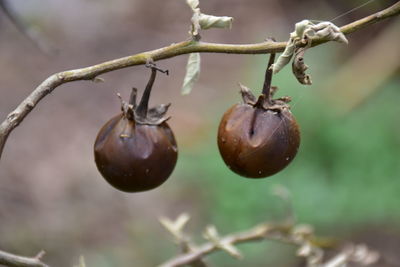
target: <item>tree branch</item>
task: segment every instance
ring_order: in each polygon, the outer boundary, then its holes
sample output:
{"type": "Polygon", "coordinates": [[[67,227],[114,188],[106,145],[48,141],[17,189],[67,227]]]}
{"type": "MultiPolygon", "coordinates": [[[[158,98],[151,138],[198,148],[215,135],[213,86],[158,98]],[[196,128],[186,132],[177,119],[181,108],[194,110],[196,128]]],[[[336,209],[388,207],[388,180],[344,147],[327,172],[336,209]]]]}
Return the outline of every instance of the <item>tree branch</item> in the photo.
{"type": "MultiPolygon", "coordinates": [[[[141,53],[126,57],[109,61],[89,67],[61,72],[54,74],[48,78],[41,84],[13,111],[12,111],[0,125],[0,159],[6,142],[9,135],[23,120],[30,112],[44,97],[52,92],[57,87],[65,83],[81,80],[92,80],[101,74],[132,66],[145,64],[147,60],[151,59],[156,61],[194,52],[200,52],[236,54],[264,54],[282,52],[286,46],[286,42],[270,42],[270,41],[254,44],[235,45],[231,44],[218,44],[214,43],[198,42],[192,40],[188,40],[158,49],[141,53]]],[[[390,17],[400,14],[400,2],[397,3],[388,8],[366,17],[341,27],[341,31],[345,34],[349,34],[353,32],[361,29],[369,25],[390,17]]],[[[327,42],[321,38],[320,40],[313,40],[313,46],[327,42]]]]}
{"type": "MultiPolygon", "coordinates": [[[[223,244],[238,244],[246,242],[250,242],[261,241],[265,240],[266,238],[271,239],[275,238],[284,239],[279,235],[285,232],[285,236],[290,231],[290,227],[283,225],[268,225],[267,224],[263,225],[257,226],[249,230],[233,234],[228,235],[220,239],[219,242],[223,244]]],[[[190,263],[200,260],[207,255],[211,253],[221,249],[218,245],[213,243],[212,241],[201,246],[190,252],[183,254],[181,254],[167,261],[158,267],[172,267],[183,266],[190,263]]]]}
{"type": "Polygon", "coordinates": [[[12,254],[2,251],[0,251],[0,265],[2,265],[12,267],[50,267],[41,261],[42,256],[43,258],[44,252],[44,251],[39,252],[35,257],[25,257],[12,254]]]}
{"type": "MultiPolygon", "coordinates": [[[[238,259],[242,258],[240,251],[234,246],[241,243],[271,240],[293,245],[297,247],[297,256],[303,257],[306,261],[308,267],[340,267],[349,262],[361,263],[364,266],[376,263],[380,257],[379,253],[368,248],[364,245],[354,245],[350,244],[343,246],[336,240],[316,237],[314,233],[313,229],[310,225],[296,224],[290,221],[281,223],[264,223],[245,231],[230,234],[224,237],[219,237],[217,230],[214,226],[208,226],[203,236],[210,241],[200,246],[191,245],[191,249],[187,250],[162,264],[158,267],[176,267],[194,264],[203,261],[206,256],[216,251],[224,251],[238,259]],[[337,250],[337,254],[329,260],[324,259],[325,253],[324,249],[333,249],[337,250]]],[[[182,232],[183,223],[179,228],[173,226],[178,224],[181,215],[176,221],[165,224],[165,218],[163,225],[172,233],[179,243],[189,239],[182,232]]]]}

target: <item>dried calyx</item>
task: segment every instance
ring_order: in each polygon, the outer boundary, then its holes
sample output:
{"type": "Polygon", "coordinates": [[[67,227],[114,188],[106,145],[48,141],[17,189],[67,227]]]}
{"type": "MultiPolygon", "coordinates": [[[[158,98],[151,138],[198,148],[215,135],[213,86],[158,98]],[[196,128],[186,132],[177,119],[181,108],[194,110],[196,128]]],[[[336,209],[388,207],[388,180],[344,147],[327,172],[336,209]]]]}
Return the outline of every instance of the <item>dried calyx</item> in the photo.
{"type": "Polygon", "coordinates": [[[273,65],[275,58],[275,54],[271,54],[266,71],[264,83],[261,95],[257,99],[254,95],[249,88],[241,84],[239,84],[241,91],[242,98],[245,104],[251,105],[255,108],[260,108],[265,110],[269,110],[279,112],[290,109],[289,102],[291,102],[291,97],[287,96],[274,99],[272,98],[278,89],[279,88],[275,86],[271,86],[273,71],[271,66],[273,65]]]}
{"type": "Polygon", "coordinates": [[[152,125],[159,125],[168,120],[170,117],[165,116],[171,104],[161,104],[157,106],[150,108],[148,107],[151,91],[158,71],[164,73],[168,75],[168,70],[163,70],[156,67],[154,63],[147,63],[145,67],[151,68],[151,75],[149,80],[144,91],[141,99],[138,106],[136,102],[137,96],[137,89],[133,87],[130,97],[129,104],[121,99],[121,109],[125,118],[132,120],[139,124],[152,125]]]}

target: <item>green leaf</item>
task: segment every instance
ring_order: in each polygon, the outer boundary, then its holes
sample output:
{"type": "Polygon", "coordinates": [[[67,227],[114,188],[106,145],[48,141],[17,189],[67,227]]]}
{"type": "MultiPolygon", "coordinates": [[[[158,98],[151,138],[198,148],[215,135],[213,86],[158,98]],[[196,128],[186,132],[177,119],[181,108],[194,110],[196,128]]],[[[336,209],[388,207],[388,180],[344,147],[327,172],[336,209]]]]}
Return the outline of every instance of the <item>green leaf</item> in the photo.
{"type": "Polygon", "coordinates": [[[186,73],[181,91],[183,95],[186,95],[190,93],[193,87],[195,82],[197,82],[198,79],[200,74],[200,53],[190,53],[186,69],[186,73]]]}

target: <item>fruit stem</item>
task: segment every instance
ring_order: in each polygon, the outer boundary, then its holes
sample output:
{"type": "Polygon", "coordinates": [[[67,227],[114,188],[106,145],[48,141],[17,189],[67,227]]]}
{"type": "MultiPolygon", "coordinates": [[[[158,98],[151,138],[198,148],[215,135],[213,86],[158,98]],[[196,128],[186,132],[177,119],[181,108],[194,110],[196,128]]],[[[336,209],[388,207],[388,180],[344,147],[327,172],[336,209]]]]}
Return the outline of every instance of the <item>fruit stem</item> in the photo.
{"type": "Polygon", "coordinates": [[[273,72],[271,67],[274,62],[275,58],[275,53],[271,53],[265,74],[265,78],[263,87],[262,92],[265,96],[267,101],[270,102],[270,95],[272,76],[273,72]]]}
{"type": "Polygon", "coordinates": [[[137,109],[136,110],[136,114],[141,117],[144,118],[147,116],[148,106],[150,96],[153,85],[156,77],[157,69],[152,67],[151,70],[151,75],[149,80],[147,84],[143,94],[140,102],[137,109]]]}
{"type": "Polygon", "coordinates": [[[146,118],[148,109],[148,105],[152,88],[155,80],[157,71],[159,71],[166,74],[166,75],[170,74],[168,70],[163,70],[159,68],[157,68],[155,64],[151,62],[147,63],[145,66],[151,68],[151,75],[143,94],[140,102],[136,110],[136,114],[142,118],[146,118]]]}

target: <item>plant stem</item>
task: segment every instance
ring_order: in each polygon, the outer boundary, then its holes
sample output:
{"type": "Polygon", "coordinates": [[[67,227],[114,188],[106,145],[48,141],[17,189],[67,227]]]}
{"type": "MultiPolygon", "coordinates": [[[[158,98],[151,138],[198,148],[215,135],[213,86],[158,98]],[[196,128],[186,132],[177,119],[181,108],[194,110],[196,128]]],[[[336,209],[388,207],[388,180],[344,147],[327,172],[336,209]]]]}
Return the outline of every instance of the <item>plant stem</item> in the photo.
{"type": "Polygon", "coordinates": [[[270,102],[270,94],[271,84],[273,72],[271,68],[272,64],[274,63],[275,57],[275,53],[271,53],[265,74],[265,78],[263,87],[262,92],[265,96],[267,101],[270,102]]]}
{"type": "Polygon", "coordinates": [[[155,67],[151,67],[151,75],[149,80],[144,91],[140,102],[137,109],[136,110],[136,114],[139,116],[143,118],[146,118],[148,109],[148,105],[152,88],[156,77],[157,70],[155,67]]]}

